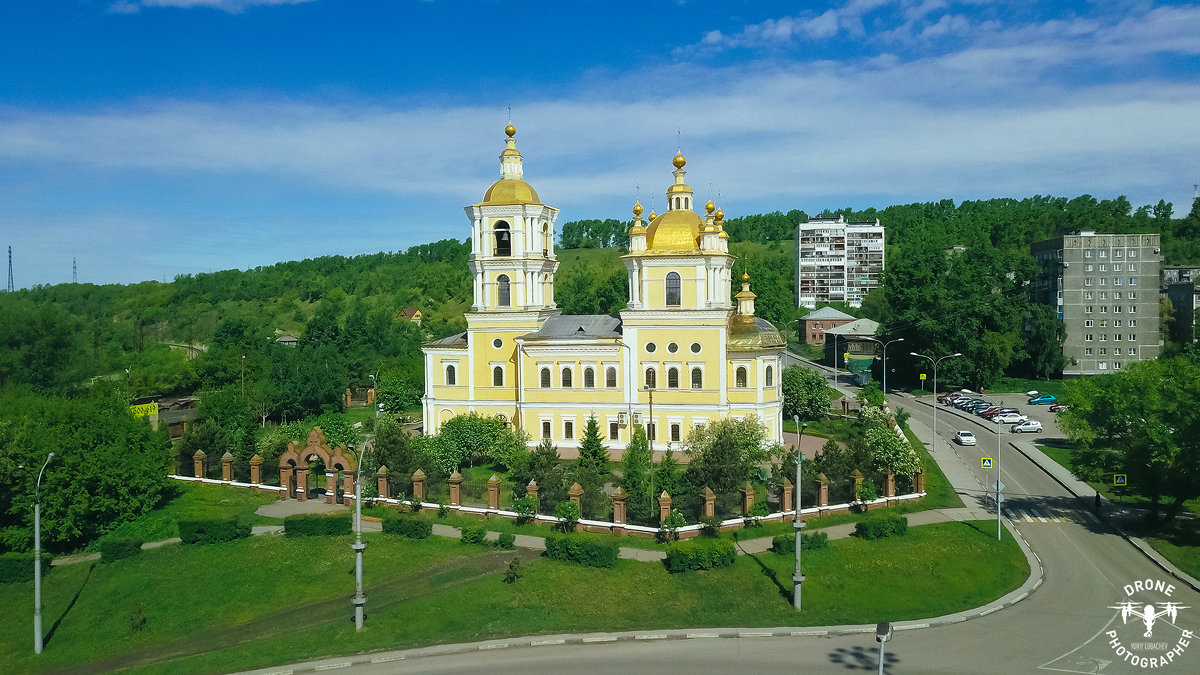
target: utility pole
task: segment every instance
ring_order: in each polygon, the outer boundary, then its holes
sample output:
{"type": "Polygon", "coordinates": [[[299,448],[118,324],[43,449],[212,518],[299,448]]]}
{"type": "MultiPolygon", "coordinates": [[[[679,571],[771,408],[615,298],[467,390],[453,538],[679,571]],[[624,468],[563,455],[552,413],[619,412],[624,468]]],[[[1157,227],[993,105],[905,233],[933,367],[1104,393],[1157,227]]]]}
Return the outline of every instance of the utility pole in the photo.
{"type": "Polygon", "coordinates": [[[38,476],[35,488],[34,519],[35,550],[34,563],[35,595],[34,622],[34,648],[35,654],[41,654],[43,650],[41,587],[41,559],[40,536],[40,483],[46,468],[55,454],[50,451],[38,476]]]}

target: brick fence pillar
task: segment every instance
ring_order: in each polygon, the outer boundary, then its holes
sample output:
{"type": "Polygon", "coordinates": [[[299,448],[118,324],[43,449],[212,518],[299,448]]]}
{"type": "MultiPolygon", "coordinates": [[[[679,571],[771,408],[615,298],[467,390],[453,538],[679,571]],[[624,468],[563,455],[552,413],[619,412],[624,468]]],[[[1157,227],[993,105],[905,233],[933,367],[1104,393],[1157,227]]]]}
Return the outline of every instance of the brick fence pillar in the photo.
{"type": "Polygon", "coordinates": [[[326,483],[325,496],[325,502],[328,504],[332,504],[336,502],[336,473],[327,471],[325,474],[326,483]]]}
{"type": "Polygon", "coordinates": [[[387,479],[387,475],[388,471],[386,465],[381,465],[376,473],[377,487],[377,493],[379,498],[386,499],[390,499],[389,485],[387,479]]]}
{"type": "Polygon", "coordinates": [[[623,488],[617,487],[612,496],[613,506],[613,512],[614,534],[619,528],[614,526],[624,525],[626,521],[626,500],[627,496],[623,488]]]}
{"type": "Polygon", "coordinates": [[[206,453],[202,450],[197,450],[193,456],[193,466],[194,476],[198,478],[202,478],[206,477],[206,470],[205,465],[206,453]]]}
{"type": "Polygon", "coordinates": [[[754,490],[752,484],[748,482],[740,489],[743,493],[742,513],[743,517],[749,517],[754,501],[754,490]]]}
{"type": "Polygon", "coordinates": [[[449,496],[451,506],[461,506],[461,486],[463,479],[459,472],[455,470],[448,479],[450,496],[449,496]]]}
{"type": "Polygon", "coordinates": [[[792,511],[792,500],[794,488],[793,484],[786,478],[783,479],[781,502],[781,511],[792,511]]]}
{"type": "Polygon", "coordinates": [[[819,484],[818,499],[817,507],[827,507],[829,500],[829,479],[824,473],[818,473],[817,478],[819,484]]]}
{"type": "Polygon", "coordinates": [[[896,488],[895,473],[889,473],[886,475],[885,488],[885,496],[890,499],[896,497],[896,488]]]}
{"type": "Polygon", "coordinates": [[[703,509],[704,517],[709,518],[715,517],[715,493],[707,485],[702,492],[704,502],[703,509]]]}
{"type": "Polygon", "coordinates": [[[848,475],[853,481],[852,497],[856,500],[858,500],[862,483],[865,477],[860,470],[855,469],[848,475]]]}
{"type": "Polygon", "coordinates": [[[915,475],[914,488],[915,493],[925,493],[925,475],[923,471],[918,471],[915,475]]]}
{"type": "Polygon", "coordinates": [[[531,480],[526,487],[527,496],[533,497],[535,504],[535,512],[540,511],[539,487],[535,480],[531,480]]]}
{"type": "Polygon", "coordinates": [[[306,467],[298,467],[295,469],[296,485],[296,498],[300,501],[307,501],[307,481],[310,470],[306,467]]]}
{"type": "Polygon", "coordinates": [[[494,510],[499,510],[500,480],[497,475],[493,474],[489,479],[487,484],[488,498],[488,508],[494,510]]]}
{"type": "Polygon", "coordinates": [[[412,474],[412,496],[420,500],[424,501],[426,474],[419,468],[412,474]]]}
{"type": "Polygon", "coordinates": [[[261,468],[263,461],[262,457],[256,453],[250,460],[250,481],[252,484],[259,485],[262,483],[261,468]]]}
{"type": "Polygon", "coordinates": [[[222,472],[222,481],[233,481],[233,466],[234,456],[228,451],[226,451],[221,458],[222,472]]]}
{"type": "Polygon", "coordinates": [[[672,497],[664,490],[658,499],[660,508],[660,515],[659,519],[660,523],[665,522],[671,511],[672,497]]]}
{"type": "Polygon", "coordinates": [[[584,490],[577,482],[572,484],[568,490],[568,496],[570,501],[581,506],[581,498],[584,490]]]}

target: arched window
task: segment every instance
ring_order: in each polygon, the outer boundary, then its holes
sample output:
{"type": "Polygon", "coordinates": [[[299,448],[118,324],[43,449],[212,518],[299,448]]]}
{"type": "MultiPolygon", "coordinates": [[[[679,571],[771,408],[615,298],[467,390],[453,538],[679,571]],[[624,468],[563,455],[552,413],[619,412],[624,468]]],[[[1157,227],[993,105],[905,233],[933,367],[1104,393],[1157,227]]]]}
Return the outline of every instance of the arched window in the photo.
{"type": "Polygon", "coordinates": [[[606,370],[606,387],[613,388],[617,387],[617,372],[615,367],[608,367],[606,370]]]}
{"type": "Polygon", "coordinates": [[[656,388],[656,371],[652,368],[647,368],[645,372],[645,387],[652,389],[656,388]]]}
{"type": "Polygon", "coordinates": [[[551,238],[549,226],[548,224],[543,224],[542,234],[543,232],[543,255],[547,258],[551,247],[551,238]]]}
{"type": "Polygon", "coordinates": [[[764,383],[765,387],[773,387],[773,370],[772,366],[768,365],[765,370],[764,383]]]}
{"type": "Polygon", "coordinates": [[[454,365],[447,365],[445,373],[445,385],[456,385],[456,370],[454,365]]]}
{"type": "Polygon", "coordinates": [[[511,305],[511,292],[509,276],[501,274],[497,279],[498,285],[498,306],[507,307],[511,305]]]}
{"type": "Polygon", "coordinates": [[[500,256],[511,256],[511,232],[508,223],[501,221],[495,225],[495,255],[500,256]]]}
{"type": "Polygon", "coordinates": [[[561,373],[561,386],[564,388],[569,388],[573,386],[572,381],[572,370],[568,367],[563,367],[561,373]]]}
{"type": "Polygon", "coordinates": [[[551,374],[549,368],[542,368],[540,371],[540,386],[543,388],[551,388],[551,374]]]}
{"type": "Polygon", "coordinates": [[[499,387],[504,386],[504,371],[502,366],[495,366],[493,369],[493,386],[499,387]]]}
{"type": "Polygon", "coordinates": [[[739,388],[743,388],[747,387],[747,372],[745,367],[738,367],[735,372],[735,387],[739,388]]]}
{"type": "Polygon", "coordinates": [[[672,367],[668,369],[667,378],[667,387],[673,389],[679,388],[679,373],[677,368],[672,367]]]}
{"type": "Polygon", "coordinates": [[[595,388],[595,379],[594,370],[589,367],[584,369],[583,382],[583,386],[586,388],[595,388]]]}
{"type": "Polygon", "coordinates": [[[691,389],[701,389],[702,387],[703,376],[702,369],[698,367],[694,367],[691,372],[691,389]]]}
{"type": "Polygon", "coordinates": [[[681,306],[681,282],[680,275],[675,272],[669,272],[666,277],[666,306],[681,306]]]}

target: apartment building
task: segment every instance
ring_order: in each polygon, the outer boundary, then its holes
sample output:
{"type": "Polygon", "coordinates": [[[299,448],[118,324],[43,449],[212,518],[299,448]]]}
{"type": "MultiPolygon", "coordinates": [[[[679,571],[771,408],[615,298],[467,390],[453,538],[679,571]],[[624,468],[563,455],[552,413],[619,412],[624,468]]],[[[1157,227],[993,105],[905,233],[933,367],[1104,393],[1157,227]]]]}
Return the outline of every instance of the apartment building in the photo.
{"type": "Polygon", "coordinates": [[[845,302],[857,308],[869,291],[879,285],[884,265],[884,228],[879,221],[847,222],[842,216],[812,219],[798,225],[796,236],[797,256],[797,307],[815,308],[819,303],[845,302]]]}

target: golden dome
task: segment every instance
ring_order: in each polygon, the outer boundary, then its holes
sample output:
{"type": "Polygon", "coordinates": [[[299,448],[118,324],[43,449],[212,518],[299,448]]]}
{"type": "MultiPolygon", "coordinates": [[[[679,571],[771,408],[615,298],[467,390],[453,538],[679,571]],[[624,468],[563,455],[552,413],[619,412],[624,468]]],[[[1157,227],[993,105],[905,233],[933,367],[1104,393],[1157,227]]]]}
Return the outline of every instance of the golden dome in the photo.
{"type": "Polygon", "coordinates": [[[698,248],[697,239],[704,224],[703,219],[693,211],[686,209],[673,209],[652,220],[647,232],[648,236],[648,248],[657,251],[693,251],[698,248]]]}
{"type": "Polygon", "coordinates": [[[643,208],[639,201],[635,203],[632,211],[635,216],[639,216],[643,213],[643,208]]]}
{"type": "Polygon", "coordinates": [[[498,180],[489,187],[485,194],[481,205],[542,204],[537,193],[529,183],[522,179],[510,178],[498,180]]]}
{"type": "Polygon", "coordinates": [[[673,165],[678,169],[682,169],[686,164],[686,159],[680,151],[672,160],[673,165]]]}
{"type": "Polygon", "coordinates": [[[706,212],[712,214],[715,208],[714,203],[710,200],[708,200],[704,207],[706,212]]]}
{"type": "Polygon", "coordinates": [[[648,220],[652,222],[657,218],[657,214],[652,210],[648,217],[648,220]]]}
{"type": "Polygon", "coordinates": [[[505,128],[505,132],[508,137],[512,137],[515,136],[516,130],[515,126],[510,122],[505,128]]]}
{"type": "Polygon", "coordinates": [[[718,237],[721,239],[728,239],[728,235],[726,231],[723,230],[719,232],[718,237]]]}
{"type": "Polygon", "coordinates": [[[723,220],[723,219],[725,215],[723,211],[723,210],[718,209],[714,215],[717,220],[723,220]]]}
{"type": "Polygon", "coordinates": [[[742,281],[747,283],[750,279],[748,273],[744,273],[742,277],[742,281]]]}
{"type": "Polygon", "coordinates": [[[647,233],[646,228],[639,224],[636,223],[630,228],[629,233],[631,235],[643,235],[647,233]]]}
{"type": "Polygon", "coordinates": [[[727,329],[727,349],[732,352],[748,352],[778,349],[784,347],[784,341],[776,328],[766,320],[756,317],[736,314],[730,319],[727,329]]]}

